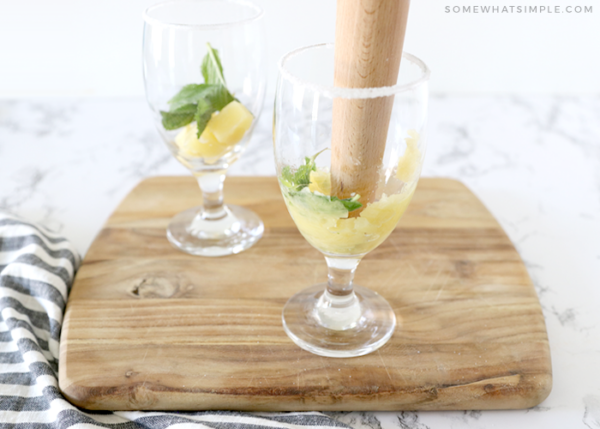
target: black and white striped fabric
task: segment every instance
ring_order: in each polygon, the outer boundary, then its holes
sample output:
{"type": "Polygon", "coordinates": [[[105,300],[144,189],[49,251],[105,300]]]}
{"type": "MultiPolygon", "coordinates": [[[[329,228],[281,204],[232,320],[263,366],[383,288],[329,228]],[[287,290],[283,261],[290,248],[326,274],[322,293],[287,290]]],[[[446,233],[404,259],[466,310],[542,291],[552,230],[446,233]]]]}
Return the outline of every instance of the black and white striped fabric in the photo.
{"type": "Polygon", "coordinates": [[[157,429],[193,427],[220,429],[257,428],[322,428],[347,426],[321,413],[260,413],[214,412],[182,413],[170,412],[123,412],[103,413],[85,412],[66,401],[59,392],[57,381],[60,333],[64,310],[74,274],[80,263],[79,255],[67,240],[40,227],[0,212],[0,428],[29,429],[65,429],[73,427],[87,428],[98,427],[119,429],[140,428],[157,429]]]}

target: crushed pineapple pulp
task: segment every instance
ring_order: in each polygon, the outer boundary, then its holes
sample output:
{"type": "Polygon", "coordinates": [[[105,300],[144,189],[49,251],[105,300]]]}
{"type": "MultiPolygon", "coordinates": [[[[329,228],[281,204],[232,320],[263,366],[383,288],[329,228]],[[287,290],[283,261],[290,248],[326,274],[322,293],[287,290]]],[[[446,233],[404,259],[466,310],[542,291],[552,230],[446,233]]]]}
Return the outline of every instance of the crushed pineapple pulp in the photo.
{"type": "Polygon", "coordinates": [[[294,199],[283,190],[287,207],[299,230],[309,243],[322,252],[341,255],[353,255],[364,254],[374,249],[386,239],[393,230],[409,204],[414,192],[415,184],[409,188],[406,185],[401,193],[388,196],[383,194],[380,200],[370,204],[362,211],[359,217],[353,218],[341,218],[334,214],[320,213],[295,203],[294,199]]]}

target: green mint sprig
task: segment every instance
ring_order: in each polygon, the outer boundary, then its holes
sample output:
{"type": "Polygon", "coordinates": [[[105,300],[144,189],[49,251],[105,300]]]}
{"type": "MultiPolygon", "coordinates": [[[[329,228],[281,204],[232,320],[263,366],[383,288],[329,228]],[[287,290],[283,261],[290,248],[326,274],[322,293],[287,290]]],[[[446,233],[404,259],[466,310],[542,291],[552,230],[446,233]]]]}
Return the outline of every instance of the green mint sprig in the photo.
{"type": "Polygon", "coordinates": [[[331,201],[335,201],[334,202],[338,201],[342,203],[346,209],[350,212],[354,210],[358,209],[362,207],[362,204],[357,200],[361,197],[357,193],[354,197],[346,199],[338,199],[340,198],[334,196],[330,197],[331,201]]]}
{"type": "Polygon", "coordinates": [[[219,84],[225,87],[226,85],[222,66],[218,52],[216,49],[212,49],[212,47],[207,42],[208,50],[206,55],[203,60],[201,68],[202,74],[204,78],[205,83],[210,84],[219,84]]]}
{"type": "MultiPolygon", "coordinates": [[[[281,175],[281,181],[289,190],[289,194],[292,198],[295,196],[300,196],[300,192],[305,188],[310,185],[310,173],[317,170],[315,161],[318,156],[329,148],[326,148],[311,157],[305,157],[305,163],[299,167],[293,173],[289,166],[283,167],[281,175]]],[[[361,208],[362,204],[358,201],[360,197],[358,194],[351,198],[341,199],[335,196],[324,196],[311,193],[302,192],[302,199],[313,198],[317,204],[313,204],[313,207],[327,207],[323,205],[326,201],[337,206],[340,202],[348,212],[361,208]]]]}
{"type": "Polygon", "coordinates": [[[285,166],[282,170],[282,180],[287,187],[296,191],[299,191],[310,185],[310,174],[312,171],[316,171],[316,157],[329,148],[325,148],[311,157],[305,157],[305,164],[299,167],[294,174],[289,166],[285,166]]]}
{"type": "Polygon", "coordinates": [[[201,71],[205,82],[201,84],[191,84],[184,86],[169,102],[169,111],[160,111],[162,118],[163,127],[167,130],[176,130],[196,120],[198,128],[197,137],[200,137],[213,113],[221,110],[228,104],[236,98],[227,90],[223,73],[223,69],[218,52],[207,43],[208,51],[202,62],[201,71]]]}

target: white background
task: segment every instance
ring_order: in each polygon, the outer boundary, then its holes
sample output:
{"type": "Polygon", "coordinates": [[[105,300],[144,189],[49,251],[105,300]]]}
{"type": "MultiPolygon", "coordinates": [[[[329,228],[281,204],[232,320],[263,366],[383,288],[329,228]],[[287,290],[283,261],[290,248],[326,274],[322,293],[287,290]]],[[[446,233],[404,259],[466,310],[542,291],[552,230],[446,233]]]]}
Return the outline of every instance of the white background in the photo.
{"type": "MultiPolygon", "coordinates": [[[[433,71],[431,88],[434,93],[459,94],[535,93],[552,94],[600,94],[600,0],[466,0],[412,0],[405,49],[424,59],[433,71]],[[460,14],[446,13],[445,6],[472,5],[498,6],[557,5],[564,9],[568,6],[593,6],[592,14],[460,14]]],[[[141,69],[142,11],[157,0],[0,0],[0,98],[50,96],[143,96],[141,69]]],[[[269,52],[269,93],[273,91],[276,79],[276,62],[285,52],[303,45],[333,40],[335,23],[335,0],[255,0],[264,8],[269,52]]]]}

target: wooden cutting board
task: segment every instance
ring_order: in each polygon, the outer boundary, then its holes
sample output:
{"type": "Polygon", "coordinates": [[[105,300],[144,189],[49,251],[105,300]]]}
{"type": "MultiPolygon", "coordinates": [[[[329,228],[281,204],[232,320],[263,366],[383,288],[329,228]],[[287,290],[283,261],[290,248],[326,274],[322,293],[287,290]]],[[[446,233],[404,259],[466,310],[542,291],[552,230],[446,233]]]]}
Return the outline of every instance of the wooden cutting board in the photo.
{"type": "Polygon", "coordinates": [[[242,254],[214,259],[191,256],[174,249],[166,239],[165,228],[171,216],[200,202],[200,192],[193,177],[157,177],[142,181],[122,202],[92,244],[77,274],[67,306],[60,347],[60,389],[71,402],[84,408],[107,410],[192,410],[215,409],[260,410],[450,410],[527,408],[542,402],[550,392],[552,381],[549,346],[542,312],[526,268],[505,233],[479,200],[459,181],[424,177],[406,214],[390,237],[361,262],[355,282],[381,293],[393,306],[400,324],[390,341],[378,351],[366,356],[346,359],[324,358],[299,349],[284,333],[281,322],[282,307],[291,294],[327,278],[324,258],[302,238],[287,212],[275,178],[228,177],[226,184],[226,202],[248,207],[258,213],[265,223],[265,235],[257,245],[242,254]]]}

